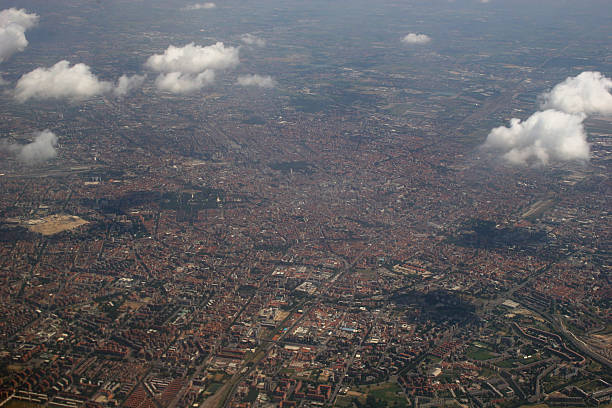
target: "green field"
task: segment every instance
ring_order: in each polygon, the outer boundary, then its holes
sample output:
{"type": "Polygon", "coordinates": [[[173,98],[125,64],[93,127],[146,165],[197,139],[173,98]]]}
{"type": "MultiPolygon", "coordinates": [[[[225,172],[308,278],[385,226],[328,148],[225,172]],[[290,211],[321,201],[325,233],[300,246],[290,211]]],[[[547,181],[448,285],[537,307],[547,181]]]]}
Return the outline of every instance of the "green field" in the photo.
{"type": "Polygon", "coordinates": [[[345,408],[349,408],[353,406],[352,399],[351,397],[345,396],[341,396],[341,395],[337,397],[335,402],[334,407],[345,408]]]}
{"type": "Polygon", "coordinates": [[[220,389],[223,385],[222,383],[212,383],[206,388],[206,392],[213,394],[220,389]]]}
{"type": "MultiPolygon", "coordinates": [[[[395,407],[402,408],[407,407],[407,403],[405,397],[397,393],[402,391],[400,386],[395,383],[383,383],[369,386],[363,386],[359,388],[359,391],[367,395],[376,399],[378,406],[385,407],[395,407]]],[[[365,400],[359,402],[365,403],[365,400]]]]}
{"type": "Polygon", "coordinates": [[[483,348],[473,347],[475,346],[471,347],[467,353],[467,357],[471,359],[480,361],[487,360],[488,360],[495,357],[496,356],[489,351],[489,350],[483,348]]]}
{"type": "Polygon", "coordinates": [[[496,362],[495,365],[502,368],[511,368],[515,366],[516,360],[514,359],[506,359],[508,360],[504,360],[496,362]]]}
{"type": "Polygon", "coordinates": [[[26,401],[23,401],[15,399],[11,399],[10,401],[3,406],[3,408],[40,408],[43,406],[37,404],[26,401]]]}

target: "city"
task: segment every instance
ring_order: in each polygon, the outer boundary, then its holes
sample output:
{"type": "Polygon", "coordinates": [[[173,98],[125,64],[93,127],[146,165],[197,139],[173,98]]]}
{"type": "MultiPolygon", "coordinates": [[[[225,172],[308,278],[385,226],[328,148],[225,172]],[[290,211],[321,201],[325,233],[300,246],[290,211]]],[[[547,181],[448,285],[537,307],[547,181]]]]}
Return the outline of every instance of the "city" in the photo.
{"type": "Polygon", "coordinates": [[[142,2],[62,0],[52,5],[29,0],[15,4],[0,0],[1,10],[16,7],[38,15],[35,24],[23,26],[28,46],[0,60],[2,82],[0,160],[0,407],[491,407],[612,406],[612,316],[610,174],[612,121],[609,26],[598,8],[611,11],[605,2],[559,6],[525,5],[522,11],[500,1],[414,2],[326,2],[236,1],[198,4],[155,0],[142,12],[142,2]],[[521,160],[487,147],[500,127],[513,131],[512,118],[541,120],[550,111],[579,118],[588,158],[567,159],[555,150],[521,160]],[[553,98],[558,90],[592,72],[601,72],[605,105],[570,112],[553,98]],[[98,87],[89,95],[28,86],[31,72],[46,75],[70,66],[57,61],[86,64],[92,72],[80,70],[98,87]],[[199,53],[185,69],[169,59],[174,52],[199,53]],[[192,68],[214,53],[218,60],[192,68]]]}

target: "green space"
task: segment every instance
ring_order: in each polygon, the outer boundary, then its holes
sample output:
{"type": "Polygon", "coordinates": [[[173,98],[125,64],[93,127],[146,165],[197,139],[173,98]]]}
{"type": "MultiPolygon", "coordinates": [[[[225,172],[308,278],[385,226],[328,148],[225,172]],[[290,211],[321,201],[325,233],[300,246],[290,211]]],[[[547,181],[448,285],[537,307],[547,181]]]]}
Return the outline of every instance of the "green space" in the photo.
{"type": "Polygon", "coordinates": [[[357,400],[362,407],[395,407],[402,408],[408,406],[405,398],[402,394],[398,394],[403,390],[397,383],[384,383],[359,387],[359,393],[367,394],[367,398],[357,400]]]}
{"type": "Polygon", "coordinates": [[[443,360],[439,357],[429,354],[428,354],[425,359],[424,362],[425,365],[438,364],[443,360]]]}
{"type": "Polygon", "coordinates": [[[245,400],[245,402],[249,402],[251,403],[255,402],[259,394],[259,390],[256,388],[250,388],[249,392],[246,397],[245,400]]]}
{"type": "Polygon", "coordinates": [[[543,391],[548,393],[562,388],[567,383],[563,378],[550,375],[549,375],[542,380],[542,389],[543,391]]]}
{"type": "Polygon", "coordinates": [[[467,353],[467,357],[471,359],[480,361],[487,360],[494,358],[495,356],[491,351],[485,348],[471,346],[467,353]]]}
{"type": "Polygon", "coordinates": [[[534,355],[528,358],[522,358],[517,360],[517,362],[523,365],[527,365],[535,362],[540,360],[540,355],[534,355]]]}
{"type": "Polygon", "coordinates": [[[553,391],[557,391],[569,386],[573,386],[581,388],[590,383],[593,379],[581,377],[571,379],[568,381],[562,377],[558,377],[550,375],[543,379],[542,383],[542,387],[545,393],[549,393],[553,391]]]}
{"type": "Polygon", "coordinates": [[[306,173],[311,173],[314,166],[310,163],[305,161],[287,161],[285,162],[278,162],[270,163],[269,166],[272,169],[281,171],[285,173],[292,171],[306,173]]]}
{"type": "Polygon", "coordinates": [[[36,404],[31,402],[14,399],[11,399],[10,401],[6,403],[3,407],[8,408],[40,408],[44,406],[42,405],[36,404]]]}
{"type": "Polygon", "coordinates": [[[291,98],[291,103],[295,108],[296,110],[301,111],[307,113],[315,113],[328,110],[332,107],[332,101],[328,98],[319,95],[305,94],[297,95],[291,98]]]}
{"type": "Polygon", "coordinates": [[[214,382],[215,383],[211,383],[206,389],[206,392],[213,394],[217,392],[223,385],[224,384],[220,383],[214,382]]]}
{"type": "Polygon", "coordinates": [[[286,367],[284,367],[280,369],[279,374],[284,376],[289,377],[293,376],[295,373],[295,369],[293,369],[286,367]]]}
{"type": "Polygon", "coordinates": [[[376,271],[372,269],[359,269],[358,272],[359,276],[364,279],[376,279],[377,275],[376,271]]]}
{"type": "Polygon", "coordinates": [[[581,386],[581,389],[588,393],[589,392],[594,392],[599,391],[606,388],[599,380],[593,380],[581,386]]]}
{"type": "Polygon", "coordinates": [[[112,300],[106,300],[100,303],[98,307],[102,311],[107,314],[108,317],[113,320],[117,319],[119,316],[119,310],[121,306],[125,303],[125,296],[114,298],[112,300]]]}
{"type": "Polygon", "coordinates": [[[255,125],[264,125],[266,124],[266,120],[259,116],[254,115],[246,118],[242,120],[243,125],[244,124],[255,125]]]}
{"type": "Polygon", "coordinates": [[[516,360],[514,359],[507,359],[509,360],[504,360],[496,362],[495,363],[496,366],[503,368],[512,368],[516,366],[516,360]]]}
{"type": "Polygon", "coordinates": [[[336,407],[343,408],[352,408],[353,406],[352,398],[347,396],[338,396],[336,399],[334,406],[336,407]]]}
{"type": "Polygon", "coordinates": [[[479,371],[482,376],[486,378],[489,378],[493,376],[497,375],[496,372],[490,369],[485,367],[486,368],[481,368],[481,370],[479,371]]]}

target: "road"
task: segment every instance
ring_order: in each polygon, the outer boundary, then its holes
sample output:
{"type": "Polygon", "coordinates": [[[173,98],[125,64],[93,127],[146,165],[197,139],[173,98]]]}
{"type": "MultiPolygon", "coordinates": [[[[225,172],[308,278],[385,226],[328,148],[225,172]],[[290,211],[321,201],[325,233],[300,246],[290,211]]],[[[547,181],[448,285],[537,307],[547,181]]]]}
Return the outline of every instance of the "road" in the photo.
{"type": "Polygon", "coordinates": [[[560,332],[565,339],[570,341],[574,347],[578,348],[582,352],[609,369],[612,370],[612,361],[594,350],[586,343],[580,339],[566,327],[560,317],[556,316],[552,316],[543,311],[542,315],[548,319],[555,329],[560,332]]]}

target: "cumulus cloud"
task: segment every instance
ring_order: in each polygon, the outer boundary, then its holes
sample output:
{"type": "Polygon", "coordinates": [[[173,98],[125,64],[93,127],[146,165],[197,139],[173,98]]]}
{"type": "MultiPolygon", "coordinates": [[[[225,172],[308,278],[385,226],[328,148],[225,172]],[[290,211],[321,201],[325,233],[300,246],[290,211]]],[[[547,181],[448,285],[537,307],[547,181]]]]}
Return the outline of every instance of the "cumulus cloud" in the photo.
{"type": "Polygon", "coordinates": [[[35,165],[56,157],[57,155],[57,150],[56,150],[58,138],[54,133],[49,130],[44,130],[33,135],[33,142],[24,145],[0,143],[1,148],[10,152],[15,155],[18,160],[28,165],[35,165]]]}
{"type": "Polygon", "coordinates": [[[255,86],[265,88],[272,88],[277,84],[271,76],[251,75],[247,75],[243,76],[238,76],[237,83],[242,86],[255,86]]]}
{"type": "Polygon", "coordinates": [[[117,85],[113,91],[116,96],[124,96],[133,90],[137,88],[141,87],[145,79],[145,75],[133,75],[131,76],[123,75],[118,79],[117,85]]]}
{"type": "Polygon", "coordinates": [[[208,46],[199,46],[191,43],[181,47],[169,46],[163,54],[157,54],[150,57],[144,65],[150,69],[159,73],[158,77],[155,82],[158,89],[175,93],[186,93],[196,91],[214,82],[216,71],[230,69],[240,64],[238,47],[225,46],[222,42],[208,46]]]}
{"type": "Polygon", "coordinates": [[[111,82],[99,80],[91,71],[89,66],[81,63],[71,66],[68,61],[63,60],[48,68],[40,67],[22,76],[18,81],[14,93],[16,100],[23,103],[31,99],[41,100],[58,99],[64,99],[72,101],[81,101],[96,96],[112,92],[118,96],[122,96],[136,87],[141,85],[144,80],[143,76],[136,75],[129,77],[124,75],[120,78],[116,87],[111,82]]]}
{"type": "Polygon", "coordinates": [[[214,71],[210,69],[198,74],[194,74],[177,72],[163,73],[157,77],[155,83],[158,89],[177,94],[184,94],[194,92],[200,90],[205,86],[214,83],[215,75],[214,71]]]}
{"type": "Polygon", "coordinates": [[[216,4],[211,2],[208,2],[204,3],[200,3],[188,5],[182,8],[181,10],[185,11],[189,11],[207,9],[212,9],[216,8],[216,4]]]}
{"type": "Polygon", "coordinates": [[[574,160],[585,161],[589,160],[589,146],[586,139],[586,133],[583,126],[585,115],[581,114],[573,114],[552,110],[537,112],[524,121],[515,118],[511,120],[508,127],[497,127],[490,132],[484,145],[488,149],[499,152],[504,159],[513,164],[522,165],[535,163],[545,165],[552,161],[570,161],[574,160]]]}
{"type": "Polygon", "coordinates": [[[22,103],[30,99],[67,99],[75,101],[82,100],[108,92],[112,91],[113,87],[112,83],[104,81],[100,81],[91,71],[90,67],[82,63],[71,66],[68,61],[63,60],[48,68],[40,67],[22,76],[18,81],[15,90],[15,98],[22,103]]]}
{"type": "Polygon", "coordinates": [[[0,11],[0,26],[5,27],[11,24],[16,24],[27,29],[34,27],[39,22],[39,16],[34,13],[29,13],[24,9],[11,8],[0,11]]]}
{"type": "Polygon", "coordinates": [[[39,19],[38,15],[32,13],[28,13],[23,9],[10,8],[0,11],[0,62],[3,62],[15,53],[23,51],[28,44],[25,34],[25,31],[31,28],[37,24],[39,19]]]}
{"type": "Polygon", "coordinates": [[[169,46],[163,54],[157,54],[149,57],[145,65],[149,68],[157,72],[169,73],[170,72],[177,72],[195,74],[203,72],[208,69],[226,69],[234,67],[239,64],[239,49],[235,47],[226,47],[221,41],[215,44],[203,47],[191,43],[181,47],[169,46]]]}
{"type": "Polygon", "coordinates": [[[266,41],[263,39],[256,36],[252,34],[248,33],[241,36],[241,40],[244,44],[258,46],[258,47],[262,47],[266,45],[266,41]]]}
{"type": "Polygon", "coordinates": [[[424,34],[413,33],[409,33],[401,39],[402,42],[406,44],[425,44],[430,43],[431,39],[428,35],[424,34]]]}
{"type": "Polygon", "coordinates": [[[45,130],[36,134],[32,142],[23,146],[17,154],[17,158],[21,161],[27,164],[34,164],[48,160],[57,156],[57,152],[56,148],[57,144],[57,136],[49,130],[45,130]]]}
{"type": "Polygon", "coordinates": [[[549,92],[542,95],[542,107],[547,108],[554,109],[569,113],[576,113],[612,115],[612,95],[610,91],[612,88],[612,79],[605,77],[599,72],[586,71],[575,77],[571,77],[558,84],[549,92]]]}
{"type": "Polygon", "coordinates": [[[612,81],[598,72],[586,71],[575,77],[570,77],[540,96],[542,108],[547,110],[536,112],[524,122],[516,118],[511,120],[509,126],[495,128],[488,135],[483,147],[500,153],[504,159],[513,164],[522,165],[534,163],[539,164],[547,164],[552,161],[587,161],[591,153],[583,123],[590,114],[612,115],[612,96],[610,92],[612,81]]]}

